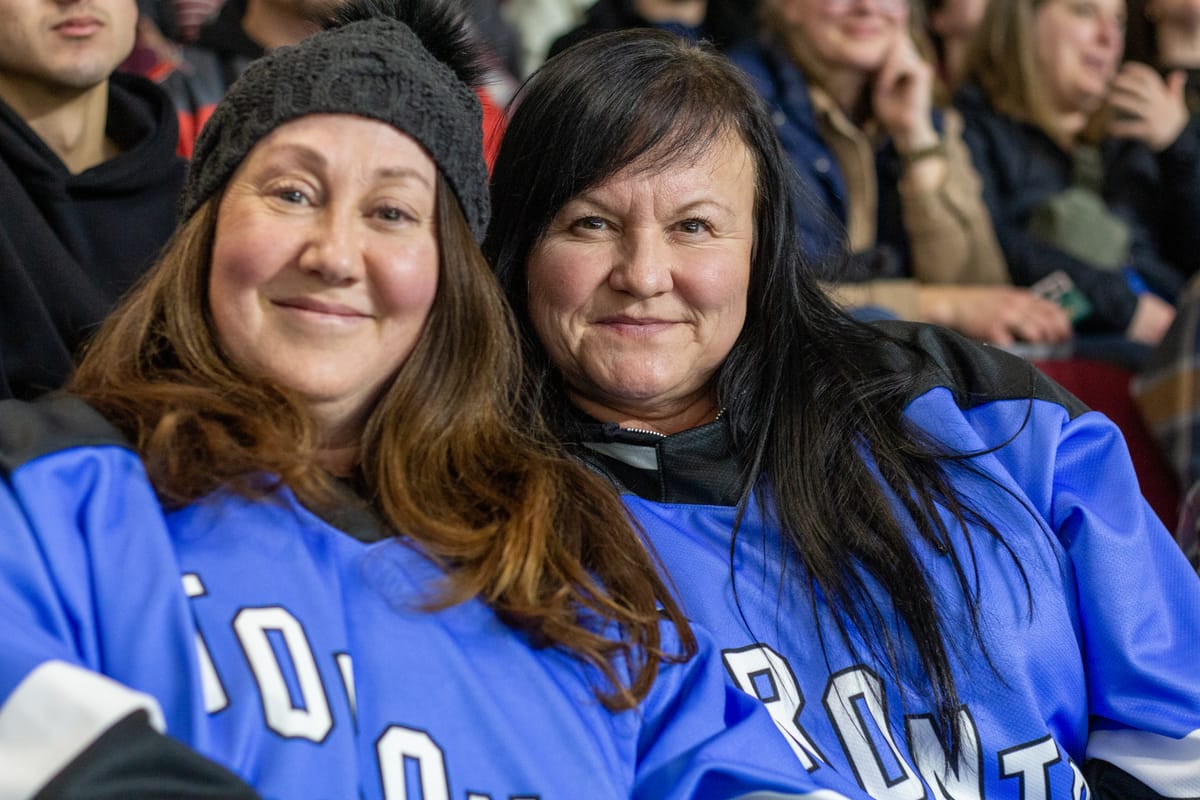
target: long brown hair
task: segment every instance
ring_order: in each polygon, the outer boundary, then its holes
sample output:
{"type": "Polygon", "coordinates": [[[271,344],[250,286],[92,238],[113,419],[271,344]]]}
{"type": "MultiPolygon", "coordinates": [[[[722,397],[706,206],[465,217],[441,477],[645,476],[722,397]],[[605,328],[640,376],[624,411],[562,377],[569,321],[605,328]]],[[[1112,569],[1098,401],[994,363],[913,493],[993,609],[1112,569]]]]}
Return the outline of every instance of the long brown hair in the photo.
{"type": "MultiPolygon", "coordinates": [[[[1036,61],[1034,35],[1036,11],[1047,0],[989,0],[984,16],[977,28],[973,38],[964,79],[979,85],[995,110],[1012,118],[1035,126],[1061,146],[1069,149],[1071,144],[1060,128],[1055,110],[1036,61]]],[[[1102,136],[1108,111],[1103,108],[1091,118],[1080,137],[1086,141],[1096,141],[1102,136]]]]}
{"type": "MultiPolygon", "coordinates": [[[[357,477],[361,496],[385,523],[443,566],[448,576],[424,604],[432,610],[479,597],[535,647],[559,647],[599,670],[610,686],[597,694],[609,709],[630,708],[650,691],[660,660],[684,659],[695,653],[695,640],[610,487],[556,449],[538,416],[517,400],[522,368],[512,315],[453,195],[439,174],[436,201],[441,274],[436,298],[416,347],[377,402],[364,429],[357,477]],[[682,652],[664,652],[659,626],[663,615],[677,628],[682,652]]],[[[70,387],[120,428],[133,441],[164,504],[187,504],[222,488],[259,498],[286,484],[304,504],[321,510],[334,503],[333,480],[315,460],[319,442],[303,401],[284,388],[243,372],[222,353],[208,309],[208,284],[219,193],[183,224],[152,271],[103,326],[87,351],[70,387]]]]}

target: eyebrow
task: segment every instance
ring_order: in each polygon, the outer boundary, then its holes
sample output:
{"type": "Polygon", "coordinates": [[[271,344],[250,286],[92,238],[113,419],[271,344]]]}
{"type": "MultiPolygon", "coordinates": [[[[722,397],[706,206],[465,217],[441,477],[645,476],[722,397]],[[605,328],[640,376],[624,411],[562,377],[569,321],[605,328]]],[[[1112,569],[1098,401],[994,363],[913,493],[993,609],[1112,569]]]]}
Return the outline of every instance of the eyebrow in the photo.
{"type": "MultiPolygon", "coordinates": [[[[723,202],[718,198],[699,198],[685,202],[671,211],[672,215],[679,215],[692,213],[702,208],[712,208],[725,213],[732,213],[731,206],[723,202]]],[[[589,204],[606,213],[613,213],[613,206],[609,203],[604,202],[598,198],[590,191],[586,191],[568,200],[560,207],[560,211],[573,202],[589,204]]]]}
{"type": "MultiPolygon", "coordinates": [[[[275,146],[275,150],[283,154],[297,159],[304,168],[317,172],[323,171],[328,168],[328,161],[321,152],[305,144],[286,142],[280,142],[275,146]]],[[[412,180],[421,183],[432,190],[433,186],[427,178],[417,170],[408,166],[385,166],[375,170],[371,177],[389,179],[412,180]]]]}
{"type": "Polygon", "coordinates": [[[692,212],[705,207],[713,208],[726,213],[731,213],[731,207],[718,199],[713,198],[711,199],[699,199],[686,203],[677,209],[676,213],[684,214],[692,212]]]}
{"type": "Polygon", "coordinates": [[[414,180],[432,189],[433,187],[430,182],[425,176],[415,169],[407,166],[401,166],[397,167],[384,167],[375,171],[375,176],[389,179],[414,180]]]}

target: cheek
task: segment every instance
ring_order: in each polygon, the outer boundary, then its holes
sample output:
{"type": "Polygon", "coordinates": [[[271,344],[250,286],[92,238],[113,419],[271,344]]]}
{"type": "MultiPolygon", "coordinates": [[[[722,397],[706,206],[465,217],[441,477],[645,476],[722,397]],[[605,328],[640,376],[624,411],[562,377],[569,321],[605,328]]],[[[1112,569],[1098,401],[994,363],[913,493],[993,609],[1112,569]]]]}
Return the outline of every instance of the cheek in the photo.
{"type": "Polygon", "coordinates": [[[712,320],[713,328],[709,333],[715,340],[731,345],[740,333],[745,321],[747,303],[749,272],[743,263],[748,263],[748,253],[745,262],[739,259],[713,265],[710,269],[692,272],[693,279],[687,287],[690,304],[697,310],[712,320]]]}
{"type": "Polygon", "coordinates": [[[120,61],[124,61],[133,51],[136,40],[136,24],[132,22],[117,32],[114,48],[115,55],[120,61]]]}
{"type": "Polygon", "coordinates": [[[419,319],[422,325],[436,297],[439,280],[439,258],[437,246],[431,241],[426,244],[394,253],[388,258],[375,282],[378,299],[388,316],[401,325],[407,327],[419,319]]]}
{"type": "Polygon", "coordinates": [[[278,251],[262,246],[261,242],[278,240],[249,232],[236,226],[223,228],[219,226],[214,244],[208,286],[208,302],[219,340],[237,356],[239,348],[238,343],[249,337],[259,318],[259,291],[273,276],[283,255],[278,251]]]}
{"type": "Polygon", "coordinates": [[[583,302],[569,277],[570,273],[565,264],[553,259],[530,259],[527,278],[527,299],[529,319],[538,338],[542,343],[552,363],[561,367],[570,362],[578,344],[572,325],[573,314],[583,302]]]}
{"type": "Polygon", "coordinates": [[[209,283],[211,296],[214,304],[218,297],[227,300],[256,289],[268,281],[277,269],[271,258],[278,259],[279,251],[262,245],[263,242],[278,241],[267,235],[234,227],[223,230],[219,225],[215,238],[213,250],[209,283]]]}
{"type": "Polygon", "coordinates": [[[1059,33],[1053,23],[1048,21],[1041,21],[1036,26],[1034,32],[1034,60],[1037,67],[1045,76],[1052,77],[1056,71],[1056,56],[1060,50],[1059,33]]]}
{"type": "Polygon", "coordinates": [[[586,258],[573,258],[561,248],[556,248],[551,251],[532,254],[528,262],[527,275],[527,291],[531,320],[549,322],[564,318],[585,304],[591,293],[590,272],[586,268],[588,262],[586,258]]]}

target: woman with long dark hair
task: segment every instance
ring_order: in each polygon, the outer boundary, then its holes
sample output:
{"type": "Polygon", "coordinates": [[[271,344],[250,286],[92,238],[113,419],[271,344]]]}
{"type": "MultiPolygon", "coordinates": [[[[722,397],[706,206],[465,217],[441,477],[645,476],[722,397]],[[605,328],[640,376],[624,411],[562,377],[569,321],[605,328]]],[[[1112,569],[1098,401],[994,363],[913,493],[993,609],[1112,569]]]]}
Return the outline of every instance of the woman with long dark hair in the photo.
{"type": "Polygon", "coordinates": [[[517,312],[527,356],[526,392],[583,459],[618,485],[691,618],[714,634],[733,682],[763,700],[810,774],[850,776],[875,797],[1079,797],[1086,777],[1097,797],[1194,797],[1200,782],[1200,689],[1194,679],[1200,612],[1200,584],[1141,497],[1121,437],[1109,421],[1087,410],[1025,362],[938,328],[904,323],[861,326],[840,313],[820,290],[795,238],[790,175],[769,114],[738,72],[712,51],[657,34],[633,32],[597,37],[550,60],[519,94],[493,174],[494,215],[484,246],[517,312]]]}

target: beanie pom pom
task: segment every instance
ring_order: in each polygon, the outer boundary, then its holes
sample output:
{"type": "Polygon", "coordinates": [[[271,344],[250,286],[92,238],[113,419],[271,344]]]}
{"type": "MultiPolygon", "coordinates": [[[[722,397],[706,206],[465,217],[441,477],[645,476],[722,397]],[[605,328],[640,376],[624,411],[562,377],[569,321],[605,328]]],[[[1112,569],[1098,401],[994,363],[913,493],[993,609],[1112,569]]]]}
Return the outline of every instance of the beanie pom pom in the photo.
{"type": "Polygon", "coordinates": [[[481,84],[486,71],[478,47],[473,40],[468,25],[465,10],[449,0],[348,0],[339,4],[318,22],[327,29],[367,20],[394,19],[404,24],[415,33],[432,56],[448,66],[463,83],[474,88],[481,84]]]}

